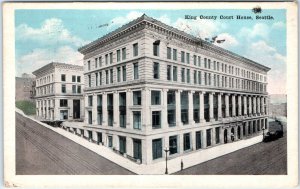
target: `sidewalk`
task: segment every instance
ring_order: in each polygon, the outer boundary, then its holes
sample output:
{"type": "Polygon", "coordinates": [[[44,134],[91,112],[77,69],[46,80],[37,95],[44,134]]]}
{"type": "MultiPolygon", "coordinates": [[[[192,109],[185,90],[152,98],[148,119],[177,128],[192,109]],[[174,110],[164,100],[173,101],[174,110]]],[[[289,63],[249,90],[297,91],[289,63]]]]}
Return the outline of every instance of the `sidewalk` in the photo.
{"type": "MultiPolygon", "coordinates": [[[[63,136],[75,142],[105,158],[133,172],[137,174],[165,174],[165,161],[161,161],[150,165],[138,164],[135,163],[126,158],[122,157],[121,155],[117,154],[110,149],[104,146],[99,145],[92,143],[87,140],[60,128],[55,128],[43,123],[36,120],[31,117],[27,116],[18,110],[15,111],[30,119],[38,123],[42,126],[46,127],[63,136]]],[[[235,151],[252,145],[258,143],[262,141],[262,135],[260,135],[249,139],[235,142],[217,146],[195,152],[188,153],[170,160],[168,160],[168,173],[170,174],[181,170],[181,161],[182,159],[185,168],[187,168],[198,164],[215,158],[235,151]]]]}

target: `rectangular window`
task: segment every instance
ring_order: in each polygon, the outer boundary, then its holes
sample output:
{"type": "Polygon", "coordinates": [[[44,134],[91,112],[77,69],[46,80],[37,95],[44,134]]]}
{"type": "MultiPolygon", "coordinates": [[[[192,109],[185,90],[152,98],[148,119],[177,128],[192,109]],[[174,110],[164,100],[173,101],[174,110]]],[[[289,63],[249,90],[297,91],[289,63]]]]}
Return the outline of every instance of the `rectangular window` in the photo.
{"type": "Polygon", "coordinates": [[[173,49],[173,60],[177,61],[177,49],[173,49]]]}
{"type": "Polygon", "coordinates": [[[195,54],[193,57],[193,61],[195,66],[197,65],[197,56],[195,54]]]}
{"type": "Polygon", "coordinates": [[[81,85],[77,86],[77,93],[80,94],[81,94],[81,86],[79,86],[81,85]]]}
{"type": "Polygon", "coordinates": [[[198,66],[201,67],[201,58],[202,57],[198,56],[198,66]]]}
{"type": "Polygon", "coordinates": [[[88,96],[88,106],[91,106],[89,107],[93,106],[93,96],[88,96]]]}
{"type": "Polygon", "coordinates": [[[113,69],[110,69],[110,83],[113,83],[113,69]]]}
{"type": "Polygon", "coordinates": [[[167,65],[167,80],[171,80],[171,65],[167,65]]]}
{"type": "Polygon", "coordinates": [[[66,76],[67,75],[63,74],[61,76],[61,81],[66,81],[66,76]]]}
{"type": "Polygon", "coordinates": [[[155,79],[159,79],[159,63],[154,62],[153,65],[153,78],[155,79]]]}
{"type": "Polygon", "coordinates": [[[141,128],[141,112],[139,111],[133,111],[133,128],[136,129],[140,130],[141,128]]]}
{"type": "Polygon", "coordinates": [[[185,68],[182,68],[181,71],[181,81],[184,82],[185,82],[185,68]]]}
{"type": "Polygon", "coordinates": [[[217,62],[217,71],[219,71],[219,62],[217,62]]]}
{"type": "Polygon", "coordinates": [[[113,53],[112,52],[108,55],[110,55],[110,64],[114,63],[113,62],[113,53]]]}
{"type": "Polygon", "coordinates": [[[98,58],[95,58],[95,68],[97,68],[98,64],[98,58]]]}
{"type": "Polygon", "coordinates": [[[126,137],[119,136],[119,152],[122,154],[126,153],[126,137]]]}
{"type": "Polygon", "coordinates": [[[208,59],[208,69],[211,69],[211,61],[212,60],[208,59]]]}
{"type": "Polygon", "coordinates": [[[76,82],[76,76],[72,75],[72,82],[76,82]]]}
{"type": "Polygon", "coordinates": [[[98,73],[95,73],[95,78],[96,86],[98,86],[98,73]]]}
{"type": "Polygon", "coordinates": [[[141,105],[141,99],[142,101],[141,96],[141,91],[133,91],[133,105],[141,105]]]}
{"type": "Polygon", "coordinates": [[[197,84],[197,72],[198,71],[194,70],[194,75],[193,73],[194,77],[194,84],[197,84]]]}
{"type": "Polygon", "coordinates": [[[92,111],[88,111],[88,124],[92,124],[92,111]]]}
{"type": "Polygon", "coordinates": [[[211,146],[211,129],[207,129],[206,131],[207,141],[207,146],[211,146]]]}
{"type": "Polygon", "coordinates": [[[108,147],[112,148],[113,146],[113,137],[112,136],[108,136],[108,147]]]}
{"type": "Polygon", "coordinates": [[[100,56],[99,59],[99,67],[102,67],[102,56],[100,56]]]}
{"type": "Polygon", "coordinates": [[[187,83],[190,83],[190,69],[187,69],[187,83]]]}
{"type": "Polygon", "coordinates": [[[60,99],[60,107],[67,107],[68,105],[68,100],[66,99],[60,99]]]}
{"type": "Polygon", "coordinates": [[[103,71],[99,72],[99,85],[102,85],[102,72],[103,71]]]}
{"type": "Polygon", "coordinates": [[[88,86],[91,87],[91,75],[88,75],[88,86]]]}
{"type": "Polygon", "coordinates": [[[198,84],[202,85],[200,84],[202,84],[201,79],[202,81],[201,75],[201,71],[198,71],[198,84]]]}
{"type": "Polygon", "coordinates": [[[105,78],[106,76],[106,84],[110,83],[109,82],[109,73],[107,69],[105,72],[106,73],[105,78]]]}
{"type": "Polygon", "coordinates": [[[88,70],[91,70],[91,64],[89,60],[88,63],[88,70]]]}
{"type": "Polygon", "coordinates": [[[118,63],[121,59],[121,51],[119,50],[117,50],[117,61],[118,63]]]}
{"type": "Polygon", "coordinates": [[[106,54],[105,57],[105,64],[108,65],[108,54],[106,54]]]}
{"type": "Polygon", "coordinates": [[[117,82],[120,82],[121,80],[121,68],[119,66],[117,69],[117,82]]]}
{"type": "Polygon", "coordinates": [[[155,129],[161,128],[161,112],[159,111],[152,111],[152,128],[155,129]]]}
{"type": "Polygon", "coordinates": [[[155,56],[159,56],[159,47],[160,41],[158,40],[154,42],[153,45],[153,55],[155,56]]]}
{"type": "Polygon", "coordinates": [[[134,71],[134,80],[139,79],[139,70],[138,63],[133,63],[134,71]]]}
{"type": "Polygon", "coordinates": [[[207,68],[207,58],[204,58],[204,68],[207,68]]]}
{"type": "Polygon", "coordinates": [[[72,85],[72,93],[75,94],[76,94],[76,85],[72,85]]]}
{"type": "Polygon", "coordinates": [[[172,49],[169,47],[167,47],[167,59],[171,59],[171,53],[172,49]]]}
{"type": "Polygon", "coordinates": [[[190,53],[186,53],[186,56],[187,64],[190,64],[190,53]]]}
{"type": "Polygon", "coordinates": [[[215,131],[216,131],[215,136],[215,138],[216,142],[215,140],[216,144],[220,143],[220,127],[217,127],[215,131]]]}
{"type": "Polygon", "coordinates": [[[61,86],[61,91],[62,93],[66,93],[66,86],[67,85],[63,84],[61,86]]]}
{"type": "Polygon", "coordinates": [[[213,69],[216,70],[216,61],[213,61],[213,69]]]}
{"type": "Polygon", "coordinates": [[[161,103],[161,92],[159,91],[151,91],[151,105],[160,105],[161,103]]]}
{"type": "Polygon", "coordinates": [[[126,60],[126,48],[122,48],[122,60],[126,60]]]}
{"type": "Polygon", "coordinates": [[[126,65],[122,66],[122,73],[123,81],[126,81],[126,65]]]}
{"type": "Polygon", "coordinates": [[[169,139],[169,145],[170,155],[178,153],[178,146],[177,141],[177,137],[176,135],[174,136],[170,136],[169,139]]]}
{"type": "Polygon", "coordinates": [[[133,44],[133,56],[138,56],[138,43],[134,43],[136,44],[133,44]]]}
{"type": "Polygon", "coordinates": [[[77,76],[77,82],[81,82],[81,77],[79,76],[77,76]]]}
{"type": "Polygon", "coordinates": [[[191,146],[190,145],[190,133],[185,133],[184,136],[184,151],[189,150],[190,150],[191,146]]]}
{"type": "Polygon", "coordinates": [[[162,139],[155,139],[153,140],[152,141],[152,154],[153,160],[157,159],[162,157],[162,139]]]}
{"type": "Polygon", "coordinates": [[[173,81],[177,81],[177,66],[173,66],[173,81]]]}
{"type": "Polygon", "coordinates": [[[184,63],[185,61],[185,52],[183,51],[181,51],[181,62],[184,63]]]}

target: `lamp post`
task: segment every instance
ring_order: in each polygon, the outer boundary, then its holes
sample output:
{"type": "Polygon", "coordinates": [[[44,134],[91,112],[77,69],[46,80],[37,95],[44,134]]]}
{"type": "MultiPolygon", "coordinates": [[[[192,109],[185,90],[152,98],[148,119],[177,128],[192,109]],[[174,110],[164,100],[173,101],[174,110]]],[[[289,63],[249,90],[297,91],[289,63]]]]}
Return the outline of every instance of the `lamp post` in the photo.
{"type": "Polygon", "coordinates": [[[168,174],[167,161],[167,155],[170,150],[166,147],[164,150],[166,154],[166,167],[165,174],[168,174]]]}

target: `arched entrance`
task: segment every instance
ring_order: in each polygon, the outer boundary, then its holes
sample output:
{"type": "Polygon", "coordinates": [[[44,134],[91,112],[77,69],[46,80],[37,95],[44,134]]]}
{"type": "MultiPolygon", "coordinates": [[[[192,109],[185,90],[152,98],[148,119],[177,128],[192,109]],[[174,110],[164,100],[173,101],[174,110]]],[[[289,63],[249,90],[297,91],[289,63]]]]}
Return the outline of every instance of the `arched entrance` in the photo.
{"type": "Polygon", "coordinates": [[[240,126],[238,126],[237,135],[238,135],[238,139],[241,139],[241,130],[240,126]]]}
{"type": "Polygon", "coordinates": [[[235,140],[234,137],[235,132],[233,127],[231,130],[231,141],[233,142],[235,140]]]}
{"type": "Polygon", "coordinates": [[[225,129],[224,132],[224,143],[226,144],[228,140],[227,139],[227,129],[225,129]]]}

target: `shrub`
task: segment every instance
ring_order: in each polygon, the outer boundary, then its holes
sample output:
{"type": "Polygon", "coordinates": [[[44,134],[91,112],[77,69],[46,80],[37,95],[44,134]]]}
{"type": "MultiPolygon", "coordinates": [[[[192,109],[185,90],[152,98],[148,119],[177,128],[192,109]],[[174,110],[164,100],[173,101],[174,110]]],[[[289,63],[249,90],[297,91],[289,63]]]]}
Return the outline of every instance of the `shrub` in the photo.
{"type": "Polygon", "coordinates": [[[16,107],[23,111],[26,115],[35,115],[36,113],[36,107],[34,102],[29,102],[31,101],[22,100],[24,101],[16,101],[16,107]]]}

